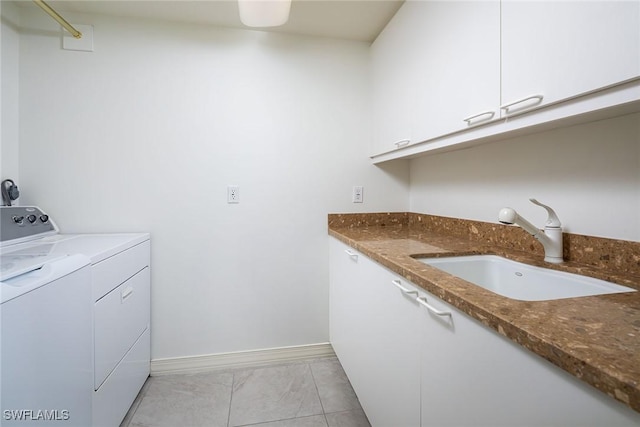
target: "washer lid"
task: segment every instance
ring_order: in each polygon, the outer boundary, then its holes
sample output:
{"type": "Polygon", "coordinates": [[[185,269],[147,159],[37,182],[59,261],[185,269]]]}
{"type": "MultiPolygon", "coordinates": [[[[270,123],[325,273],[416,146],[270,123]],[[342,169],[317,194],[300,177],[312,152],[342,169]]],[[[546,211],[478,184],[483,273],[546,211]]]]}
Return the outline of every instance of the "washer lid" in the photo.
{"type": "MultiPolygon", "coordinates": [[[[3,304],[14,299],[55,281],[85,267],[90,265],[90,259],[83,255],[76,254],[67,256],[53,255],[48,255],[41,259],[42,262],[33,263],[29,263],[30,268],[37,267],[24,272],[11,278],[3,277],[0,283],[0,302],[3,304]]],[[[91,286],[89,273],[86,282],[87,286],[91,286]]],[[[10,271],[20,271],[17,269],[11,268],[10,271]]]]}
{"type": "Polygon", "coordinates": [[[55,244],[41,244],[27,247],[13,251],[0,254],[0,283],[4,281],[41,268],[44,264],[52,262],[66,257],[69,254],[54,251],[55,244]]]}

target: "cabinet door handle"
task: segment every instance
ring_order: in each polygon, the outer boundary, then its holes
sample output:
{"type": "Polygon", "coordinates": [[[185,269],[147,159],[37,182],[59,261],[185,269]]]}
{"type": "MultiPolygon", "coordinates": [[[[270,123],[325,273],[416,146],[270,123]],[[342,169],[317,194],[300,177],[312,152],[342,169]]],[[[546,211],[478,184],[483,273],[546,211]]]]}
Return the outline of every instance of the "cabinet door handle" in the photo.
{"type": "Polygon", "coordinates": [[[358,254],[350,250],[346,249],[345,248],[344,252],[355,261],[358,259],[358,254]]]}
{"type": "Polygon", "coordinates": [[[529,106],[529,107],[540,104],[543,100],[544,96],[540,94],[534,94],[518,100],[508,103],[504,104],[500,106],[500,109],[505,111],[505,113],[509,113],[509,109],[514,106],[531,100],[537,100],[536,102],[529,106]]]}
{"type": "Polygon", "coordinates": [[[417,302],[425,307],[432,313],[439,316],[447,316],[451,317],[452,315],[450,311],[443,311],[439,310],[432,306],[428,303],[425,297],[420,297],[416,298],[417,302]]]}
{"type": "Polygon", "coordinates": [[[410,139],[405,139],[398,141],[393,144],[396,146],[396,148],[400,148],[406,146],[410,144],[410,139]]]}
{"type": "Polygon", "coordinates": [[[408,289],[403,286],[402,285],[400,280],[392,280],[392,284],[402,291],[403,294],[408,295],[413,295],[417,298],[418,293],[417,291],[408,289]]]}
{"type": "Polygon", "coordinates": [[[125,300],[131,296],[134,290],[133,287],[129,287],[121,292],[121,303],[124,303],[125,300]]]}
{"type": "Polygon", "coordinates": [[[480,117],[487,116],[480,120],[476,120],[476,124],[485,121],[492,119],[494,117],[495,113],[494,111],[485,111],[468,117],[463,119],[463,121],[467,122],[467,125],[470,126],[472,125],[472,120],[480,117]]]}

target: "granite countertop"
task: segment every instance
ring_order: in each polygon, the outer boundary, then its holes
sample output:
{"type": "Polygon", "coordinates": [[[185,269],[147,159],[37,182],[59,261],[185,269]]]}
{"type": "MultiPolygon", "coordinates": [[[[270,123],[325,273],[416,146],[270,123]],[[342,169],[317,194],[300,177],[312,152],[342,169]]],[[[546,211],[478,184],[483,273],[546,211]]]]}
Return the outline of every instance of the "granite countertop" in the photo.
{"type": "Polygon", "coordinates": [[[421,257],[492,253],[529,264],[543,266],[604,279],[640,290],[640,277],[570,261],[558,266],[545,263],[540,255],[470,240],[400,224],[345,227],[330,221],[329,234],[333,236],[486,325],[605,393],[640,412],[640,292],[635,292],[544,301],[523,301],[506,298],[422,263],[414,258],[421,257]]]}

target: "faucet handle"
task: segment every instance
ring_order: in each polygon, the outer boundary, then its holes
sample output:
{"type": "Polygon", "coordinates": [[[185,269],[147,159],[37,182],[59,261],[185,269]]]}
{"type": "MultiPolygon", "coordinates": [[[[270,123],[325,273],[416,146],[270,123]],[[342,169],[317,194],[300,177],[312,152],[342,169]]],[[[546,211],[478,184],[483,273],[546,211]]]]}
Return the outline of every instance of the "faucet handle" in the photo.
{"type": "Polygon", "coordinates": [[[545,225],[546,227],[559,228],[561,227],[561,223],[559,219],[554,210],[550,207],[539,202],[533,198],[528,199],[534,204],[542,207],[546,209],[548,213],[548,217],[545,225]]]}

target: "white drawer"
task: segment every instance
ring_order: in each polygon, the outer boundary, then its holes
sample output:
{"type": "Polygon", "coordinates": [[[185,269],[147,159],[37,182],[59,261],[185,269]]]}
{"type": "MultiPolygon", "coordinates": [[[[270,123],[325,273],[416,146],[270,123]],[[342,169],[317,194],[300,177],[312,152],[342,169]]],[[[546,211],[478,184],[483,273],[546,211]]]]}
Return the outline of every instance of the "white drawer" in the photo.
{"type": "Polygon", "coordinates": [[[92,269],[93,273],[93,294],[95,302],[101,298],[116,287],[145,267],[150,266],[150,242],[146,241],[117,254],[93,265],[92,269]]]}
{"type": "Polygon", "coordinates": [[[150,317],[150,272],[148,266],[95,303],[94,312],[94,330],[95,361],[94,384],[96,390],[105,379],[149,325],[150,317]]]}
{"type": "Polygon", "coordinates": [[[93,420],[92,427],[118,427],[144,384],[150,372],[150,331],[147,329],[103,384],[93,395],[93,420]]]}

